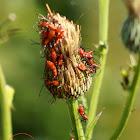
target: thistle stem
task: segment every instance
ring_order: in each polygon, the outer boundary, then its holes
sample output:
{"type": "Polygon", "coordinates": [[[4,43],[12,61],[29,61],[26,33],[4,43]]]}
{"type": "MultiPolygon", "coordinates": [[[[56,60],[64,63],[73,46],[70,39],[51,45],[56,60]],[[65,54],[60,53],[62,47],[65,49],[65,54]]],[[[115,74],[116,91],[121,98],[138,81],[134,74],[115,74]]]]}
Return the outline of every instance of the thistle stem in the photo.
{"type": "Polygon", "coordinates": [[[137,65],[135,73],[134,78],[130,87],[127,91],[128,93],[128,95],[124,111],[122,115],[122,117],[118,126],[115,132],[111,138],[110,140],[117,140],[121,135],[126,126],[130,116],[132,112],[133,107],[136,95],[136,93],[140,80],[140,54],[139,56],[138,65],[137,65]]]}
{"type": "Polygon", "coordinates": [[[99,41],[101,41],[105,43],[107,42],[108,36],[108,23],[109,19],[108,21],[109,15],[109,1],[111,0],[98,0],[99,2],[99,41]]]}
{"type": "Polygon", "coordinates": [[[67,100],[67,104],[69,109],[70,117],[72,122],[74,137],[75,135],[75,140],[85,140],[83,129],[80,118],[79,119],[78,108],[78,101],[75,99],[69,99],[71,100],[67,100]]]}
{"type": "Polygon", "coordinates": [[[9,140],[12,136],[12,130],[11,115],[11,106],[9,104],[8,93],[6,89],[6,83],[3,72],[2,73],[2,69],[0,65],[0,96],[1,110],[1,114],[2,130],[2,136],[3,138],[1,139],[5,140],[9,140]]]}
{"type": "MultiPolygon", "coordinates": [[[[100,57],[101,67],[102,71],[101,72],[98,76],[94,84],[94,89],[92,89],[92,95],[90,105],[88,117],[89,118],[89,122],[87,126],[87,128],[88,128],[90,124],[94,117],[95,119],[96,115],[96,112],[99,98],[99,94],[103,78],[104,72],[106,61],[108,50],[106,46],[107,41],[108,37],[108,25],[109,9],[109,0],[99,0],[99,18],[100,16],[99,21],[99,42],[102,42],[103,44],[104,45],[100,45],[99,48],[100,53],[103,55],[103,59],[102,61],[100,57]]],[[[89,138],[91,139],[92,137],[92,133],[90,133],[88,137],[89,138]]]]}

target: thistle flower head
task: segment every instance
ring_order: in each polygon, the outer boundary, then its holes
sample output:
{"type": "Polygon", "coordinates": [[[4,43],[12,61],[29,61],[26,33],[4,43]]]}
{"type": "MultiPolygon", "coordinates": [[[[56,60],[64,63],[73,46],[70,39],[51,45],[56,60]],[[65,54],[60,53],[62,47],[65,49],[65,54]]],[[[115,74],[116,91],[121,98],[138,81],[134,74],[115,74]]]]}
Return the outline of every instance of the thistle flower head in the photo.
{"type": "Polygon", "coordinates": [[[126,48],[127,48],[131,51],[136,53],[140,53],[140,20],[139,18],[129,14],[125,20],[122,26],[121,33],[121,35],[122,41],[126,48]]]}
{"type": "Polygon", "coordinates": [[[127,7],[129,12],[127,16],[122,25],[121,34],[122,41],[125,47],[129,49],[129,51],[135,52],[136,53],[140,53],[140,0],[124,0],[126,7],[127,7]]]}
{"type": "MultiPolygon", "coordinates": [[[[95,67],[91,69],[88,67],[90,66],[87,62],[87,58],[83,60],[83,56],[79,53],[81,42],[80,28],[79,25],[75,25],[72,21],[67,20],[66,17],[59,16],[61,15],[57,13],[52,13],[49,8],[48,5],[46,5],[49,12],[46,17],[40,14],[38,15],[39,21],[38,31],[40,35],[42,47],[42,53],[43,53],[46,60],[44,72],[44,83],[54,98],[70,98],[77,97],[84,94],[89,88],[92,82],[92,78],[91,73],[93,74],[95,71],[95,67]]],[[[88,58],[92,52],[89,52],[89,54],[85,52],[84,56],[85,54],[88,58]]]]}

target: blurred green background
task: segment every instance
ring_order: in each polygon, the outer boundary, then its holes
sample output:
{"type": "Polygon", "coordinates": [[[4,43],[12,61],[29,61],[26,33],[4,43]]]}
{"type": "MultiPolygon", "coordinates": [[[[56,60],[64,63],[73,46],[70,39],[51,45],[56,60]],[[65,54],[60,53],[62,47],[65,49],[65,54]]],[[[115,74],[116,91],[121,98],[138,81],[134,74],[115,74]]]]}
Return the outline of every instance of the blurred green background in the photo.
{"type": "MultiPolygon", "coordinates": [[[[13,134],[20,133],[27,133],[33,136],[37,140],[70,140],[71,123],[67,107],[65,100],[57,100],[53,105],[51,102],[52,96],[47,91],[45,87],[43,89],[39,98],[39,93],[44,80],[40,79],[43,75],[45,59],[40,59],[40,46],[36,44],[32,45],[31,39],[39,43],[39,36],[35,29],[37,28],[32,29],[33,25],[38,21],[35,10],[44,15],[48,13],[44,4],[48,3],[53,11],[57,12],[65,16],[70,20],[74,20],[74,23],[78,22],[82,28],[81,30],[82,38],[82,42],[85,47],[94,49],[93,44],[98,44],[98,28],[99,24],[98,19],[98,0],[0,0],[0,21],[6,19],[11,12],[16,13],[16,21],[8,24],[7,28],[11,29],[15,28],[20,29],[20,33],[11,37],[9,41],[4,44],[0,48],[0,63],[3,69],[7,83],[15,88],[14,105],[14,109],[12,112],[13,134]],[[79,18],[83,13],[83,17],[79,18]]],[[[108,140],[114,131],[118,123],[125,105],[126,97],[126,93],[122,89],[120,85],[121,77],[120,70],[122,67],[127,68],[129,61],[128,53],[123,46],[119,37],[121,24],[126,16],[126,10],[122,2],[111,0],[110,3],[109,30],[109,54],[108,54],[104,78],[101,90],[98,112],[105,106],[105,109],[95,128],[93,140],[108,140]]],[[[136,109],[132,114],[128,123],[127,127],[119,140],[140,140],[140,104],[139,100],[140,96],[138,92],[135,104],[136,109]]],[[[13,140],[31,140],[26,136],[16,136],[13,140]]],[[[89,104],[90,95],[89,91],[86,95],[89,104]]],[[[0,132],[1,134],[1,127],[0,132]]]]}

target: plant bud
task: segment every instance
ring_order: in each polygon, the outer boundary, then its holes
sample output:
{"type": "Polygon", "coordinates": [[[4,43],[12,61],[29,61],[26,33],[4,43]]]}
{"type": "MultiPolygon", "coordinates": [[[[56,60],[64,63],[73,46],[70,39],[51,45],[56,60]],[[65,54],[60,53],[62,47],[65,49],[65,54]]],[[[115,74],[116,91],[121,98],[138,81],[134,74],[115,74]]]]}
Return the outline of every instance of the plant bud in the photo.
{"type": "Polygon", "coordinates": [[[122,43],[123,41],[124,46],[130,50],[131,51],[136,53],[140,53],[140,19],[134,15],[133,14],[129,14],[125,20],[122,26],[121,33],[122,43]]]}

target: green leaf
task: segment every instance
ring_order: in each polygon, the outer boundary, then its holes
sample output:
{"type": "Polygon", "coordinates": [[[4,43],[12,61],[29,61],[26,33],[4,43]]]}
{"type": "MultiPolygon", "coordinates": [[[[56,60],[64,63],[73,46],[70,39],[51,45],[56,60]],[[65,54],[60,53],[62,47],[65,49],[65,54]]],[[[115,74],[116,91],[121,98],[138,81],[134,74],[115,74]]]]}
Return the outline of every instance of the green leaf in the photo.
{"type": "Polygon", "coordinates": [[[8,103],[9,107],[12,107],[14,105],[12,104],[15,91],[14,88],[8,85],[6,85],[6,90],[8,97],[8,103]]]}
{"type": "MultiPolygon", "coordinates": [[[[89,135],[94,127],[94,128],[99,118],[100,118],[101,114],[102,114],[103,110],[91,122],[88,127],[85,136],[87,138],[89,137],[89,135]]],[[[104,109],[104,108],[103,108],[104,109]]]]}

